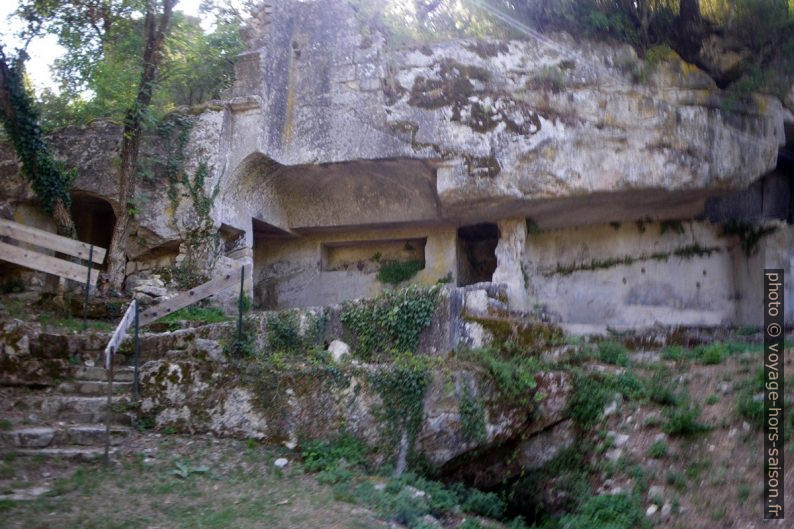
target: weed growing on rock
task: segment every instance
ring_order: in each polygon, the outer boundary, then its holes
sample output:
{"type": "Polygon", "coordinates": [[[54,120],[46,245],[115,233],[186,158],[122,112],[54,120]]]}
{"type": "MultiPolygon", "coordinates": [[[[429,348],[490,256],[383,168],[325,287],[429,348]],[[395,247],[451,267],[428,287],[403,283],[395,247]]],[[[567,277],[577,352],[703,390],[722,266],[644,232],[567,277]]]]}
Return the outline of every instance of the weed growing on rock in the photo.
{"type": "Polygon", "coordinates": [[[683,398],[679,405],[665,412],[667,423],[663,426],[663,430],[670,435],[683,436],[694,435],[707,431],[711,428],[703,423],[699,422],[700,412],[700,408],[683,398]]]}
{"type": "Polygon", "coordinates": [[[418,272],[424,268],[424,262],[417,260],[412,260],[408,261],[397,261],[382,263],[376,277],[381,283],[395,285],[399,284],[415,276],[418,272]]]}
{"type": "Polygon", "coordinates": [[[598,355],[601,362],[608,364],[616,365],[626,367],[629,363],[629,358],[627,349],[624,345],[618,342],[610,341],[603,341],[598,343],[598,355]]]}

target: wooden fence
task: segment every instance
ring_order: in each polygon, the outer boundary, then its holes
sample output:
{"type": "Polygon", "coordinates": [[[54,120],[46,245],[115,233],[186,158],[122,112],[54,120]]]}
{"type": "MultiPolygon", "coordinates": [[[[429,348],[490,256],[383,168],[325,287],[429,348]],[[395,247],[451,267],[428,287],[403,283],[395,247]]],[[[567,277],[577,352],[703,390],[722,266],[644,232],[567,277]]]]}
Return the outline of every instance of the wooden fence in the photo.
{"type": "Polygon", "coordinates": [[[81,283],[92,284],[96,282],[98,274],[90,275],[92,264],[101,265],[104,261],[106,250],[86,243],[4,219],[0,219],[0,237],[6,237],[32,246],[78,258],[83,261],[88,261],[89,265],[84,265],[43,253],[38,250],[30,249],[0,241],[0,259],[17,265],[65,278],[81,283]]]}

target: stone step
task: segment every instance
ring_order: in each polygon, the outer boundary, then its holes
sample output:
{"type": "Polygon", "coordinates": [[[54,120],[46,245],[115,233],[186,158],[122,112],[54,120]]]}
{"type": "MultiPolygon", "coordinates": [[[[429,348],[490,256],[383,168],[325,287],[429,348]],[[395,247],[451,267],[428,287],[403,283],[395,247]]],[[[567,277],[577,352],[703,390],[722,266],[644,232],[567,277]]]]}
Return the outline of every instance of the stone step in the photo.
{"type": "MultiPolygon", "coordinates": [[[[80,366],[75,369],[74,378],[78,380],[97,381],[107,381],[107,373],[103,366],[80,366]]],[[[130,366],[116,366],[114,369],[114,382],[131,382],[133,379],[134,368],[130,366]]]]}
{"type": "MultiPolygon", "coordinates": [[[[43,394],[17,395],[12,404],[14,411],[36,416],[32,420],[89,423],[104,422],[107,399],[103,396],[61,395],[43,394]]],[[[130,419],[125,413],[130,401],[126,396],[117,396],[112,399],[113,413],[112,422],[118,422],[129,425],[130,419]]]]}
{"type": "MultiPolygon", "coordinates": [[[[18,456],[25,456],[44,457],[88,462],[89,461],[95,461],[103,457],[104,453],[104,448],[100,447],[73,447],[28,449],[17,449],[12,452],[18,456]]],[[[111,448],[109,453],[113,454],[116,450],[111,448]]]]}
{"type": "MultiPolygon", "coordinates": [[[[55,387],[57,392],[70,394],[68,393],[90,396],[101,396],[107,394],[107,382],[95,380],[75,380],[77,381],[64,382],[55,387]]],[[[124,382],[114,380],[113,387],[113,394],[119,394],[130,393],[132,390],[132,382],[124,382]]]]}
{"type": "MultiPolygon", "coordinates": [[[[7,448],[20,448],[29,449],[52,448],[72,445],[81,446],[104,446],[105,438],[105,426],[87,424],[85,425],[75,425],[28,427],[22,427],[0,433],[0,447],[7,448]]],[[[111,445],[118,445],[132,432],[130,428],[111,424],[111,445]]]]}

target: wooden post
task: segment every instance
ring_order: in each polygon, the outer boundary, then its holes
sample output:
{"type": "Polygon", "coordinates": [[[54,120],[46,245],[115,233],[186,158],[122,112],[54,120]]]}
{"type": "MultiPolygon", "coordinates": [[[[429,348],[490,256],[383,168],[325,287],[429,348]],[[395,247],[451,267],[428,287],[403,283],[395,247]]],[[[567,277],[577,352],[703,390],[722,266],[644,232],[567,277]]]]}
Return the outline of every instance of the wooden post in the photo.
{"type": "Polygon", "coordinates": [[[107,362],[107,397],[106,420],[105,445],[104,454],[104,461],[106,466],[108,466],[110,462],[110,432],[112,416],[112,399],[113,367],[113,357],[115,352],[112,347],[107,362]]]}
{"type": "Polygon", "coordinates": [[[91,276],[93,256],[93,244],[91,244],[89,248],[88,268],[87,277],[85,288],[85,293],[83,311],[83,330],[85,331],[87,328],[87,307],[89,299],[89,293],[91,281],[91,276]]]}

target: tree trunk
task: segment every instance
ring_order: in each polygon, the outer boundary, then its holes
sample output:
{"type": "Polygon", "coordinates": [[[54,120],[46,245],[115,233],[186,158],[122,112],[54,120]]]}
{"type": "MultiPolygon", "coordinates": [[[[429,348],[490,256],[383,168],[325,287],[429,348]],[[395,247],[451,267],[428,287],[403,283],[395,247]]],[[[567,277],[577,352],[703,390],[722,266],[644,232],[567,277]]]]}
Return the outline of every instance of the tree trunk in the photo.
{"type": "Polygon", "coordinates": [[[137,165],[142,129],[142,121],[151,101],[157,70],[161,57],[161,50],[170,21],[172,11],[177,0],[164,0],[163,11],[159,25],[156,22],[155,8],[153,0],[149,0],[144,23],[145,45],[143,56],[143,69],[135,102],[125,115],[120,154],[118,203],[115,208],[117,218],[108,254],[108,271],[110,287],[121,291],[125,277],[126,265],[126,250],[132,218],[131,203],[134,198],[137,176],[137,165]]]}
{"type": "Polygon", "coordinates": [[[684,59],[690,62],[696,62],[697,57],[700,50],[702,32],[700,11],[699,8],[699,0],[681,0],[679,10],[679,15],[677,21],[678,50],[684,59]]]}

